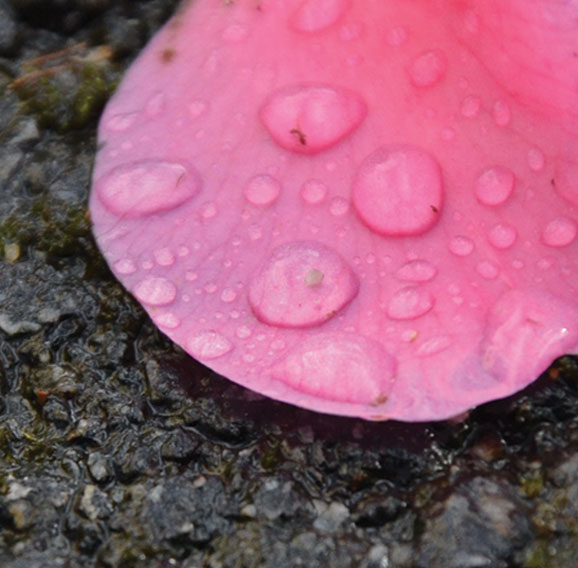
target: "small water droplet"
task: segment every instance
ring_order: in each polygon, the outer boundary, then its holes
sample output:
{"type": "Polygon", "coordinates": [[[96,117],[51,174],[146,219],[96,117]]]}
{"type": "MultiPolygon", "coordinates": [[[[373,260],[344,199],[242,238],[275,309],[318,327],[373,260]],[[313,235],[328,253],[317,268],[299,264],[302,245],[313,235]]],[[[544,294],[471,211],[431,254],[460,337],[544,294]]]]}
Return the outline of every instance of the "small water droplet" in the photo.
{"type": "Polygon", "coordinates": [[[421,88],[425,88],[433,86],[437,84],[442,80],[446,73],[447,63],[445,55],[439,50],[430,50],[419,55],[413,60],[408,69],[411,83],[416,87],[421,88]]]}
{"type": "Polygon", "coordinates": [[[389,30],[386,35],[386,42],[392,47],[399,47],[406,43],[408,38],[408,33],[406,28],[402,26],[398,26],[389,30]]]}
{"type": "Polygon", "coordinates": [[[543,170],[545,166],[545,157],[543,153],[539,148],[533,147],[528,150],[527,156],[528,166],[532,171],[539,172],[543,170]]]}
{"type": "Polygon", "coordinates": [[[359,39],[363,33],[364,27],[361,22],[349,22],[340,27],[339,33],[339,38],[343,41],[353,41],[359,39]]]}
{"type": "Polygon", "coordinates": [[[203,219],[208,220],[213,218],[217,215],[218,211],[216,203],[211,201],[206,203],[202,204],[200,208],[200,214],[203,219]]]}
{"type": "Polygon", "coordinates": [[[437,268],[430,263],[424,260],[414,260],[407,263],[396,272],[396,277],[401,280],[416,282],[425,282],[430,281],[437,275],[437,268]]]}
{"type": "Polygon", "coordinates": [[[511,120],[511,111],[509,105],[505,101],[499,100],[494,103],[492,111],[494,121],[497,126],[504,127],[510,124],[511,120]]]}
{"type": "Polygon", "coordinates": [[[453,342],[451,337],[445,335],[441,336],[434,337],[424,342],[417,350],[417,355],[421,357],[425,357],[430,356],[445,350],[450,347],[453,342]]]}
{"type": "Polygon", "coordinates": [[[329,207],[329,210],[332,215],[338,217],[344,216],[348,213],[350,205],[348,200],[341,197],[336,197],[331,200],[329,207]]]}
{"type": "Polygon", "coordinates": [[[246,27],[240,24],[231,24],[223,31],[222,35],[222,39],[227,42],[235,43],[245,40],[248,34],[248,31],[246,27]]]}
{"type": "Polygon", "coordinates": [[[266,207],[274,203],[280,196],[282,188],[281,183],[274,177],[264,174],[266,175],[258,175],[251,178],[245,187],[244,192],[245,198],[252,204],[256,206],[266,207]]]}
{"type": "Polygon", "coordinates": [[[236,333],[237,337],[241,339],[245,339],[251,336],[252,334],[252,329],[249,327],[244,325],[237,328],[236,333]]]}
{"type": "Polygon", "coordinates": [[[133,293],[140,302],[153,306],[163,306],[171,303],[176,299],[177,290],[176,286],[167,278],[150,276],[146,278],[136,285],[133,293]]]}
{"type": "Polygon", "coordinates": [[[461,114],[466,118],[475,118],[479,113],[481,106],[481,101],[479,97],[472,95],[468,95],[470,96],[465,97],[461,105],[461,114]]]}
{"type": "Polygon", "coordinates": [[[344,14],[350,7],[351,0],[304,0],[290,18],[290,24],[296,31],[308,33],[319,32],[335,24],[344,14]]]}
{"type": "Polygon", "coordinates": [[[150,118],[155,118],[159,116],[164,110],[166,101],[166,97],[164,93],[158,92],[151,97],[147,102],[145,106],[145,114],[150,118]]]}
{"type": "Polygon", "coordinates": [[[407,320],[417,318],[427,313],[433,308],[434,302],[434,298],[428,291],[415,287],[407,287],[396,292],[391,298],[387,307],[387,314],[390,318],[398,320],[407,320]]]}
{"type": "Polygon", "coordinates": [[[234,289],[230,288],[224,288],[220,296],[222,301],[226,303],[230,303],[234,301],[237,297],[237,293],[234,289]]]}
{"type": "Polygon", "coordinates": [[[261,266],[252,279],[249,288],[248,298],[253,311],[259,320],[270,325],[295,328],[319,325],[329,320],[354,299],[358,292],[359,284],[355,275],[340,255],[331,249],[315,242],[293,242],[281,246],[275,249],[265,264],[261,266]],[[309,285],[307,280],[312,271],[318,271],[324,276],[318,285],[309,285]]]}
{"type": "Polygon", "coordinates": [[[547,224],[542,234],[542,239],[545,244],[551,247],[563,247],[572,243],[576,238],[578,231],[578,225],[574,220],[564,217],[561,217],[554,219],[547,224]]]}
{"type": "Polygon", "coordinates": [[[120,132],[128,130],[136,121],[138,117],[138,113],[134,112],[127,113],[123,113],[112,116],[106,120],[105,124],[105,128],[110,131],[115,132],[120,132]]]}
{"type": "Polygon", "coordinates": [[[174,264],[176,259],[174,255],[170,249],[166,247],[154,251],[153,255],[155,258],[156,263],[160,266],[170,266],[174,264]]]}
{"type": "Polygon", "coordinates": [[[447,127],[442,130],[441,135],[442,139],[447,142],[454,140],[456,136],[456,130],[450,127],[447,127]]]}
{"type": "Polygon", "coordinates": [[[279,351],[285,349],[286,345],[285,341],[281,339],[276,339],[271,342],[270,348],[275,351],[279,351]]]}
{"type": "Polygon", "coordinates": [[[181,320],[174,314],[170,312],[157,312],[151,316],[156,325],[162,328],[169,329],[175,329],[181,325],[181,320]]]}
{"type": "Polygon", "coordinates": [[[506,224],[497,224],[488,232],[488,240],[496,249],[506,249],[512,246],[515,242],[517,238],[517,231],[513,226],[506,224]]]}
{"type": "Polygon", "coordinates": [[[473,252],[474,248],[474,244],[472,240],[467,237],[463,236],[456,236],[451,239],[449,245],[449,250],[457,256],[464,257],[469,255],[473,252]]]}
{"type": "Polygon", "coordinates": [[[114,268],[116,272],[122,275],[126,275],[133,274],[137,269],[135,262],[131,259],[120,259],[114,263],[114,268]]]}
{"type": "Polygon", "coordinates": [[[188,281],[193,281],[197,280],[199,276],[197,272],[189,270],[185,272],[185,279],[188,281]]]}
{"type": "Polygon", "coordinates": [[[438,162],[426,151],[418,147],[402,145],[393,145],[381,148],[372,154],[363,161],[354,180],[352,194],[354,206],[363,223],[376,233],[387,236],[400,236],[421,234],[432,228],[440,218],[443,194],[441,172],[438,162]]]}
{"type": "Polygon", "coordinates": [[[324,85],[294,86],[283,88],[273,93],[261,108],[260,117],[264,125],[275,142],[284,149],[303,154],[314,154],[333,146],[339,142],[359,126],[367,113],[365,102],[354,92],[343,88],[324,85]]]}
{"type": "Polygon", "coordinates": [[[233,344],[227,338],[217,331],[211,330],[202,330],[195,333],[188,338],[186,343],[187,349],[192,356],[201,360],[212,360],[223,356],[233,350],[233,344]]]}
{"type": "Polygon", "coordinates": [[[326,197],[328,190],[326,185],[322,182],[318,180],[313,179],[305,182],[301,188],[301,196],[304,201],[310,205],[314,205],[322,203],[326,197]]]}
{"type": "Polygon", "coordinates": [[[249,237],[250,240],[255,241],[256,241],[262,238],[262,229],[260,226],[253,224],[248,228],[247,233],[249,237]]]}
{"type": "Polygon", "coordinates": [[[514,189],[515,181],[515,177],[512,171],[502,166],[495,166],[486,169],[480,174],[475,183],[474,191],[479,202],[488,206],[496,206],[504,203],[510,196],[514,189]]]}
{"type": "Polygon", "coordinates": [[[487,261],[482,261],[476,265],[476,270],[480,276],[487,280],[492,280],[496,278],[499,274],[499,269],[494,263],[487,261]]]}
{"type": "Polygon", "coordinates": [[[198,118],[207,112],[209,108],[209,103],[203,100],[197,99],[191,102],[188,107],[189,114],[192,119],[198,118]]]}
{"type": "Polygon", "coordinates": [[[131,219],[175,208],[197,195],[201,189],[201,181],[199,176],[193,168],[177,162],[145,161],[120,165],[98,179],[95,184],[96,191],[104,206],[112,213],[118,216],[131,219]]]}

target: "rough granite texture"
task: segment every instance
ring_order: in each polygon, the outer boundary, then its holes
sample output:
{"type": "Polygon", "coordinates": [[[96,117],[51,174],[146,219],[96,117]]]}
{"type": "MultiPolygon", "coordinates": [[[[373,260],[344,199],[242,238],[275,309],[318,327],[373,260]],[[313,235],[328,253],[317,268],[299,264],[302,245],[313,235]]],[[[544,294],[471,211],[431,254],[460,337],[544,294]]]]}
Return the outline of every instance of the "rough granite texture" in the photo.
{"type": "Polygon", "coordinates": [[[573,358],[560,359],[533,387],[510,399],[482,406],[458,423],[415,424],[377,423],[318,415],[260,397],[208,371],[169,342],[109,273],[90,236],[86,204],[98,113],[122,72],[176,6],[174,1],[0,0],[0,437],[0,564],[3,568],[184,567],[466,568],[471,567],[568,568],[578,554],[578,365],[573,358]]]}

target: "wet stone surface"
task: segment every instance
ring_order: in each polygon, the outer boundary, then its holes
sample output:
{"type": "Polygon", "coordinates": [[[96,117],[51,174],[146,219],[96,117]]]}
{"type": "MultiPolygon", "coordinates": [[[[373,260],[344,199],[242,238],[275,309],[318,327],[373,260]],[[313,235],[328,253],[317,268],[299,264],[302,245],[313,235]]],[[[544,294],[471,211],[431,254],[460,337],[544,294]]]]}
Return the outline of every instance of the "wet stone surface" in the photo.
{"type": "MultiPolygon", "coordinates": [[[[531,388],[510,399],[480,407],[458,423],[419,424],[373,423],[314,414],[257,396],[208,371],[169,342],[113,278],[93,244],[86,215],[86,201],[99,105],[98,96],[79,115],[38,114],[39,104],[25,104],[14,84],[29,72],[24,62],[86,42],[82,57],[105,45],[112,49],[111,57],[101,59],[98,80],[116,77],[175,6],[173,1],[115,2],[0,1],[0,329],[0,565],[5,568],[88,567],[205,567],[462,568],[475,567],[568,568],[578,554],[578,366],[573,358],[563,358],[531,388]]],[[[72,70],[70,57],[59,56],[63,75],[53,79],[74,87],[65,93],[86,92],[91,77],[72,70]]],[[[440,63],[430,56],[418,63],[422,82],[434,80],[440,63]]],[[[303,199],[324,199],[323,188],[309,186],[303,199]]],[[[410,279],[427,277],[427,267],[409,267],[410,279]]],[[[40,83],[25,93],[46,100],[40,83]]],[[[507,227],[495,232],[500,242],[509,240],[507,227]]],[[[328,2],[328,17],[344,3],[328,2]]],[[[310,1],[302,10],[316,9],[310,1]]]]}

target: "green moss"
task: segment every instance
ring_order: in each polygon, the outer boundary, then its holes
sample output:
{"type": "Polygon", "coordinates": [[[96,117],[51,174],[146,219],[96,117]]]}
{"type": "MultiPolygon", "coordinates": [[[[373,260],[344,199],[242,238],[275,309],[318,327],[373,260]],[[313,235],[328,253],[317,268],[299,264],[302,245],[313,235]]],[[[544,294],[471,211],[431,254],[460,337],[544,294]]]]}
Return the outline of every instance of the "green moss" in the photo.
{"type": "Polygon", "coordinates": [[[22,248],[32,246],[37,250],[44,252],[50,257],[66,257],[86,253],[86,248],[92,246],[89,239],[90,231],[90,225],[86,209],[81,206],[70,207],[63,210],[62,203],[43,195],[34,202],[30,212],[13,214],[0,223],[0,252],[4,252],[4,246],[13,243],[17,244],[22,248]]]}
{"type": "Polygon", "coordinates": [[[35,116],[40,126],[44,128],[51,128],[62,133],[84,127],[92,120],[98,117],[102,108],[116,88],[120,75],[107,59],[98,60],[75,57],[57,66],[45,68],[32,67],[11,85],[20,99],[22,112],[35,116]]]}
{"type": "Polygon", "coordinates": [[[544,488],[544,480],[542,474],[539,472],[533,472],[528,475],[521,478],[521,484],[520,488],[522,492],[526,497],[531,499],[536,498],[540,496],[544,488]]]}

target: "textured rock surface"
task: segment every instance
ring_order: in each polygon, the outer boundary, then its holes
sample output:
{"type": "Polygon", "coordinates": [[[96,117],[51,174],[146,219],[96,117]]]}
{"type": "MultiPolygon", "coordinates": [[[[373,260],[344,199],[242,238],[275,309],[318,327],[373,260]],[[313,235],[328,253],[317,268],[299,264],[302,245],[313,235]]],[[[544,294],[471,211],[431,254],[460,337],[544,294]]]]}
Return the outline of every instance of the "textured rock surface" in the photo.
{"type": "MultiPolygon", "coordinates": [[[[89,174],[95,149],[96,113],[88,112],[86,122],[61,115],[69,125],[55,124],[29,104],[19,110],[17,90],[6,87],[27,72],[22,61],[54,53],[86,39],[89,50],[106,44],[115,48],[115,64],[103,59],[103,76],[115,81],[117,62],[122,70],[176,6],[164,0],[139,2],[13,1],[14,42],[10,59],[0,59],[0,194],[0,284],[2,323],[0,334],[0,565],[4,568],[80,568],[253,567],[434,568],[486,566],[569,568],[578,552],[578,475],[578,367],[571,357],[558,362],[533,388],[512,399],[478,408],[459,424],[402,425],[323,416],[278,403],[235,386],[195,362],[165,338],[109,272],[91,239],[86,213],[89,174]]],[[[73,74],[54,79],[70,85],[65,94],[73,97],[83,81],[73,74]]]]}

